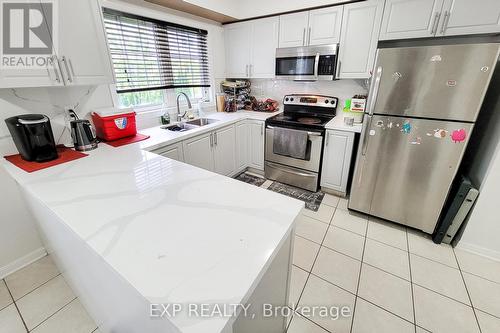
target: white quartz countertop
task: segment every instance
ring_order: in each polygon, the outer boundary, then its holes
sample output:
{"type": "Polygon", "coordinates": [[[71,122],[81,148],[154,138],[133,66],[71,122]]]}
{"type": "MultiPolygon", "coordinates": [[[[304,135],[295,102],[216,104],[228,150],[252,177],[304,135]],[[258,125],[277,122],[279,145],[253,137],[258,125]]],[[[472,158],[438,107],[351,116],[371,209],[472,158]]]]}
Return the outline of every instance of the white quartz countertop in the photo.
{"type": "MultiPolygon", "coordinates": [[[[151,153],[143,149],[171,143],[202,132],[198,129],[184,133],[175,133],[155,128],[140,132],[152,136],[149,140],[117,148],[102,143],[87,157],[32,173],[27,173],[3,160],[3,165],[22,187],[46,206],[50,210],[150,303],[243,303],[259,281],[277,250],[293,227],[293,223],[303,206],[302,202],[288,197],[151,153]]],[[[225,317],[191,321],[176,317],[168,319],[183,332],[221,332],[230,319],[225,317]]],[[[264,119],[273,115],[253,112],[239,112],[232,114],[209,114],[209,118],[217,117],[221,122],[203,127],[205,131],[243,119],[264,119]]]]}
{"type": "Polygon", "coordinates": [[[347,126],[344,122],[344,116],[342,111],[341,111],[329,122],[325,125],[326,130],[327,129],[345,131],[359,133],[361,133],[362,129],[362,124],[355,124],[352,126],[347,126]]]}

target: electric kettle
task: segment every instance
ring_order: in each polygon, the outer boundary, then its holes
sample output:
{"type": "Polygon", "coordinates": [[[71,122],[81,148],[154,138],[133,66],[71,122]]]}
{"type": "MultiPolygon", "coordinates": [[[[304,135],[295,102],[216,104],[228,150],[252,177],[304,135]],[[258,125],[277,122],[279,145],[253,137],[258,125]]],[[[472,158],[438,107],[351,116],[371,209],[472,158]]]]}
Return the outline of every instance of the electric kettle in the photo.
{"type": "Polygon", "coordinates": [[[80,151],[88,151],[97,148],[98,144],[95,132],[91,125],[90,121],[88,120],[79,119],[77,115],[74,111],[70,110],[69,112],[72,119],[70,123],[71,134],[73,141],[75,150],[80,151]]]}

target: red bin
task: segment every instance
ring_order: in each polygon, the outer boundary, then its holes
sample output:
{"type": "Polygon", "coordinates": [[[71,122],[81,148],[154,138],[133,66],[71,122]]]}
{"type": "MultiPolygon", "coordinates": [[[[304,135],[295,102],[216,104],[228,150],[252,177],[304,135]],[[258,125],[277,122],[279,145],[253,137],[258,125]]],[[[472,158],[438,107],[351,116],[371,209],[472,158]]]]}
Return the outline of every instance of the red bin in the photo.
{"type": "Polygon", "coordinates": [[[135,112],[127,110],[127,112],[103,116],[95,112],[92,113],[92,119],[96,130],[96,134],[99,139],[106,141],[113,141],[122,138],[131,136],[135,136],[137,133],[135,112]]]}

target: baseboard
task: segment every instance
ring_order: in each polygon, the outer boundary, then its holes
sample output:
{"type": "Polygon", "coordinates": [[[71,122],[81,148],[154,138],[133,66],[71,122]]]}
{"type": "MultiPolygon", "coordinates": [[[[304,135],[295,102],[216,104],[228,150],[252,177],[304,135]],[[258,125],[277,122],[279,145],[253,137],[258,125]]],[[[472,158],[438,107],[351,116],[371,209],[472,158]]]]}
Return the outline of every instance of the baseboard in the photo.
{"type": "Polygon", "coordinates": [[[496,261],[500,261],[500,252],[492,250],[472,244],[461,241],[457,244],[456,248],[470,252],[496,261]]]}
{"type": "Polygon", "coordinates": [[[0,268],[0,280],[7,276],[21,269],[30,264],[47,255],[46,249],[42,247],[0,268]]]}

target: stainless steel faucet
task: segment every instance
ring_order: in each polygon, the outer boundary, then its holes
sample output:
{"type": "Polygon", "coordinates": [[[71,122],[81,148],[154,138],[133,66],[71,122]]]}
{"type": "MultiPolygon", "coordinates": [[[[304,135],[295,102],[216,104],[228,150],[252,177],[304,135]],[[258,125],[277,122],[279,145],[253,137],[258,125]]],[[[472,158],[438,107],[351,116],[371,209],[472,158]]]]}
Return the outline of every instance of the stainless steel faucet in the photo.
{"type": "Polygon", "coordinates": [[[188,108],[191,109],[192,109],[192,105],[190,100],[186,93],[182,92],[180,92],[177,96],[176,100],[177,108],[177,121],[180,122],[181,122],[185,115],[186,115],[187,111],[181,116],[180,111],[179,99],[181,96],[181,95],[185,96],[185,98],[188,104],[188,108]]]}

